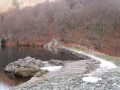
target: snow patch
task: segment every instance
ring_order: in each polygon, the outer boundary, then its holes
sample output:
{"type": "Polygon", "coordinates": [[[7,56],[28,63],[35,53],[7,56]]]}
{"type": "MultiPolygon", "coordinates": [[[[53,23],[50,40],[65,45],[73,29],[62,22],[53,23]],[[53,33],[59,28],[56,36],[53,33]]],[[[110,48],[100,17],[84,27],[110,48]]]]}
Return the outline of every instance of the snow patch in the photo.
{"type": "Polygon", "coordinates": [[[107,61],[103,59],[96,57],[92,55],[88,55],[92,58],[98,60],[101,62],[100,65],[100,67],[107,68],[116,68],[117,67],[113,62],[107,61]]]}
{"type": "Polygon", "coordinates": [[[9,90],[10,86],[1,82],[0,83],[0,90],[9,90]]]}
{"type": "Polygon", "coordinates": [[[51,66],[47,67],[44,67],[39,69],[51,71],[56,71],[60,69],[61,68],[63,67],[61,66],[51,66]]]}
{"type": "Polygon", "coordinates": [[[71,50],[77,53],[88,56],[89,57],[92,59],[99,60],[101,62],[100,65],[101,68],[108,68],[106,69],[116,68],[117,67],[113,62],[107,61],[103,59],[97,57],[93,55],[80,51],[74,50],[76,49],[72,49],[66,48],[69,50],[71,50]]]}
{"type": "Polygon", "coordinates": [[[86,82],[90,82],[95,83],[99,81],[99,80],[103,80],[100,78],[90,76],[86,77],[83,77],[82,80],[86,82]]]}

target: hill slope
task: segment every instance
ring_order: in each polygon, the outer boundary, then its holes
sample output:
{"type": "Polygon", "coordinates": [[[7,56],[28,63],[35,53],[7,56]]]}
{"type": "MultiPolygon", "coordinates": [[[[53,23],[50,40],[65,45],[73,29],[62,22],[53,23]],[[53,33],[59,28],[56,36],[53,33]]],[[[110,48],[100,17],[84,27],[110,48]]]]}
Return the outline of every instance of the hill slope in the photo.
{"type": "Polygon", "coordinates": [[[37,0],[1,0],[0,3],[1,12],[0,15],[0,29],[1,37],[5,37],[6,35],[9,39],[9,42],[13,42],[19,45],[41,45],[45,43],[54,38],[56,38],[66,43],[82,45],[99,51],[104,52],[110,55],[120,56],[120,52],[119,54],[120,48],[120,1],[118,0],[66,0],[57,0],[53,2],[46,0],[45,2],[37,0]]]}

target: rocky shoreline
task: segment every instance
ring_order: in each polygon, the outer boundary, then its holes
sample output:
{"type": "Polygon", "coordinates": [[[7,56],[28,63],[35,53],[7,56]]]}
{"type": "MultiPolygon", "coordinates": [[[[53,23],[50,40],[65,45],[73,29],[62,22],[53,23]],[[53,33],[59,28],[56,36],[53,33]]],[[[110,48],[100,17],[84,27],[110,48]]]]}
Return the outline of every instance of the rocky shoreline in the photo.
{"type": "MultiPolygon", "coordinates": [[[[78,61],[67,63],[66,64],[65,66],[64,66],[59,70],[53,72],[49,72],[45,74],[41,77],[35,77],[31,78],[31,80],[18,86],[12,88],[11,90],[28,90],[30,89],[29,87],[34,87],[37,89],[33,89],[31,88],[31,90],[40,90],[36,88],[39,88],[35,86],[38,85],[39,87],[38,82],[44,81],[45,79],[45,81],[48,80],[48,81],[52,79],[57,78],[66,77],[76,75],[83,75],[88,73],[94,70],[99,66],[99,62],[97,62],[94,60],[95,61],[91,60],[85,60],[83,61],[78,61]]],[[[39,89],[42,90],[47,90],[45,89],[39,89]]],[[[49,88],[47,89],[49,90],[49,88]]]]}
{"type": "Polygon", "coordinates": [[[21,85],[13,88],[10,90],[120,90],[120,78],[119,80],[120,76],[119,76],[120,74],[120,67],[117,68],[105,71],[102,73],[100,72],[96,74],[98,75],[94,75],[90,78],[95,77],[99,78],[97,82],[89,82],[83,81],[83,78],[88,76],[86,75],[72,75],[61,77],[57,77],[46,79],[40,80],[36,82],[31,84],[32,85],[21,85]]]}
{"type": "Polygon", "coordinates": [[[52,67],[57,66],[55,67],[60,66],[62,67],[64,65],[65,61],[57,60],[52,59],[48,61],[43,61],[38,59],[37,61],[35,58],[32,58],[29,56],[23,59],[19,59],[18,61],[12,62],[5,67],[4,70],[7,74],[15,74],[13,75],[18,76],[24,78],[34,77],[35,75],[35,77],[40,76],[38,77],[42,76],[42,75],[47,73],[48,71],[49,73],[49,68],[52,67]],[[48,67],[49,66],[48,70],[46,67],[48,67]]]}
{"type": "MultiPolygon", "coordinates": [[[[81,76],[90,72],[98,68],[100,63],[100,61],[91,59],[90,57],[82,55],[79,54],[69,50],[61,47],[61,49],[60,50],[68,52],[79,57],[83,58],[83,60],[68,61],[52,60],[48,61],[50,62],[38,62],[41,63],[40,66],[41,67],[36,66],[37,67],[39,68],[39,69],[35,68],[33,68],[37,70],[39,71],[38,72],[35,72],[33,76],[32,74],[32,78],[28,81],[24,83],[17,86],[11,88],[10,90],[37,90],[41,89],[40,90],[56,90],[54,89],[50,89],[49,87],[46,89],[47,88],[45,87],[50,85],[48,84],[50,83],[46,84],[50,79],[50,81],[55,79],[55,81],[58,77],[58,81],[55,83],[57,84],[57,82],[60,82],[59,79],[60,78],[68,78],[69,80],[69,77],[77,76],[81,76]],[[42,72],[43,72],[42,74],[40,73],[39,72],[40,68],[47,67],[50,68],[50,67],[53,68],[54,66],[59,68],[55,70],[46,72],[46,71],[44,72],[45,68],[42,72]],[[46,86],[44,87],[44,85],[39,85],[39,83],[45,83],[46,86]],[[35,75],[36,74],[38,75],[35,75]]],[[[30,70],[30,65],[28,62],[30,61],[27,61],[28,66],[24,67],[27,68],[29,67],[30,70]]],[[[35,66],[36,65],[34,61],[34,65],[33,64],[32,62],[31,66],[35,66]]],[[[15,64],[20,61],[19,60],[15,62],[12,62],[15,64]]],[[[5,71],[6,70],[9,70],[6,65],[5,71]]],[[[29,59],[34,59],[32,58],[28,57],[26,58],[29,59]]],[[[20,63],[19,63],[18,67],[19,65],[19,69],[20,67],[20,63]]],[[[24,66],[22,65],[21,67],[23,68],[24,66]]],[[[64,82],[60,83],[62,84],[63,83],[64,85],[64,82]]],[[[21,60],[20,60],[21,62],[23,61],[21,60]]],[[[61,89],[56,89],[59,90],[61,89]]],[[[9,64],[8,66],[10,66],[9,64]]],[[[14,64],[13,66],[15,66],[14,64]]],[[[13,72],[15,72],[14,70],[13,72]]],[[[70,90],[72,90],[71,88],[70,90]]],[[[23,60],[24,62],[24,59],[23,60]]]]}

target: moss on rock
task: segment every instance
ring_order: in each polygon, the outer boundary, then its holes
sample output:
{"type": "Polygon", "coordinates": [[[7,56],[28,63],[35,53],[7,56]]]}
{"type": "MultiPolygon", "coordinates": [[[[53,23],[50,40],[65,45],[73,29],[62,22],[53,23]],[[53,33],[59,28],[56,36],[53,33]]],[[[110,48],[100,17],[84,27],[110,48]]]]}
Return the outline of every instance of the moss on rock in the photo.
{"type": "Polygon", "coordinates": [[[39,70],[35,70],[28,68],[20,68],[16,70],[15,70],[14,74],[18,76],[26,78],[27,77],[31,77],[35,75],[35,73],[39,70]]]}

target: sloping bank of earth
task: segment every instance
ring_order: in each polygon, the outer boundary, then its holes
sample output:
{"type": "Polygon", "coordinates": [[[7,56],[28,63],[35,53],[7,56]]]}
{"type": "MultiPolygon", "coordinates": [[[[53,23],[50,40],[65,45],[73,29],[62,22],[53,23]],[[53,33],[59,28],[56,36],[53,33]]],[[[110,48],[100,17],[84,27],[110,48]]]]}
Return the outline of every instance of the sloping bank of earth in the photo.
{"type": "MultiPolygon", "coordinates": [[[[90,58],[85,58],[88,60],[82,60],[71,62],[66,63],[60,70],[52,72],[50,72],[46,74],[41,77],[34,77],[30,80],[29,81],[22,84],[18,86],[12,88],[9,90],[119,90],[120,88],[120,68],[115,66],[115,65],[110,62],[106,62],[112,66],[109,68],[106,67],[103,63],[104,60],[102,60],[98,58],[85,54],[85,57],[86,56],[90,58]],[[90,72],[92,71],[99,67],[100,64],[100,68],[98,69],[93,73],[90,72]],[[101,64],[99,62],[100,60],[101,64]],[[98,60],[95,60],[96,59],[98,60]],[[87,74],[88,73],[90,74],[87,74]]],[[[83,55],[84,56],[84,53],[82,53],[78,51],[71,49],[63,47],[62,46],[62,50],[64,50],[72,53],[79,56],[83,55]]]]}

